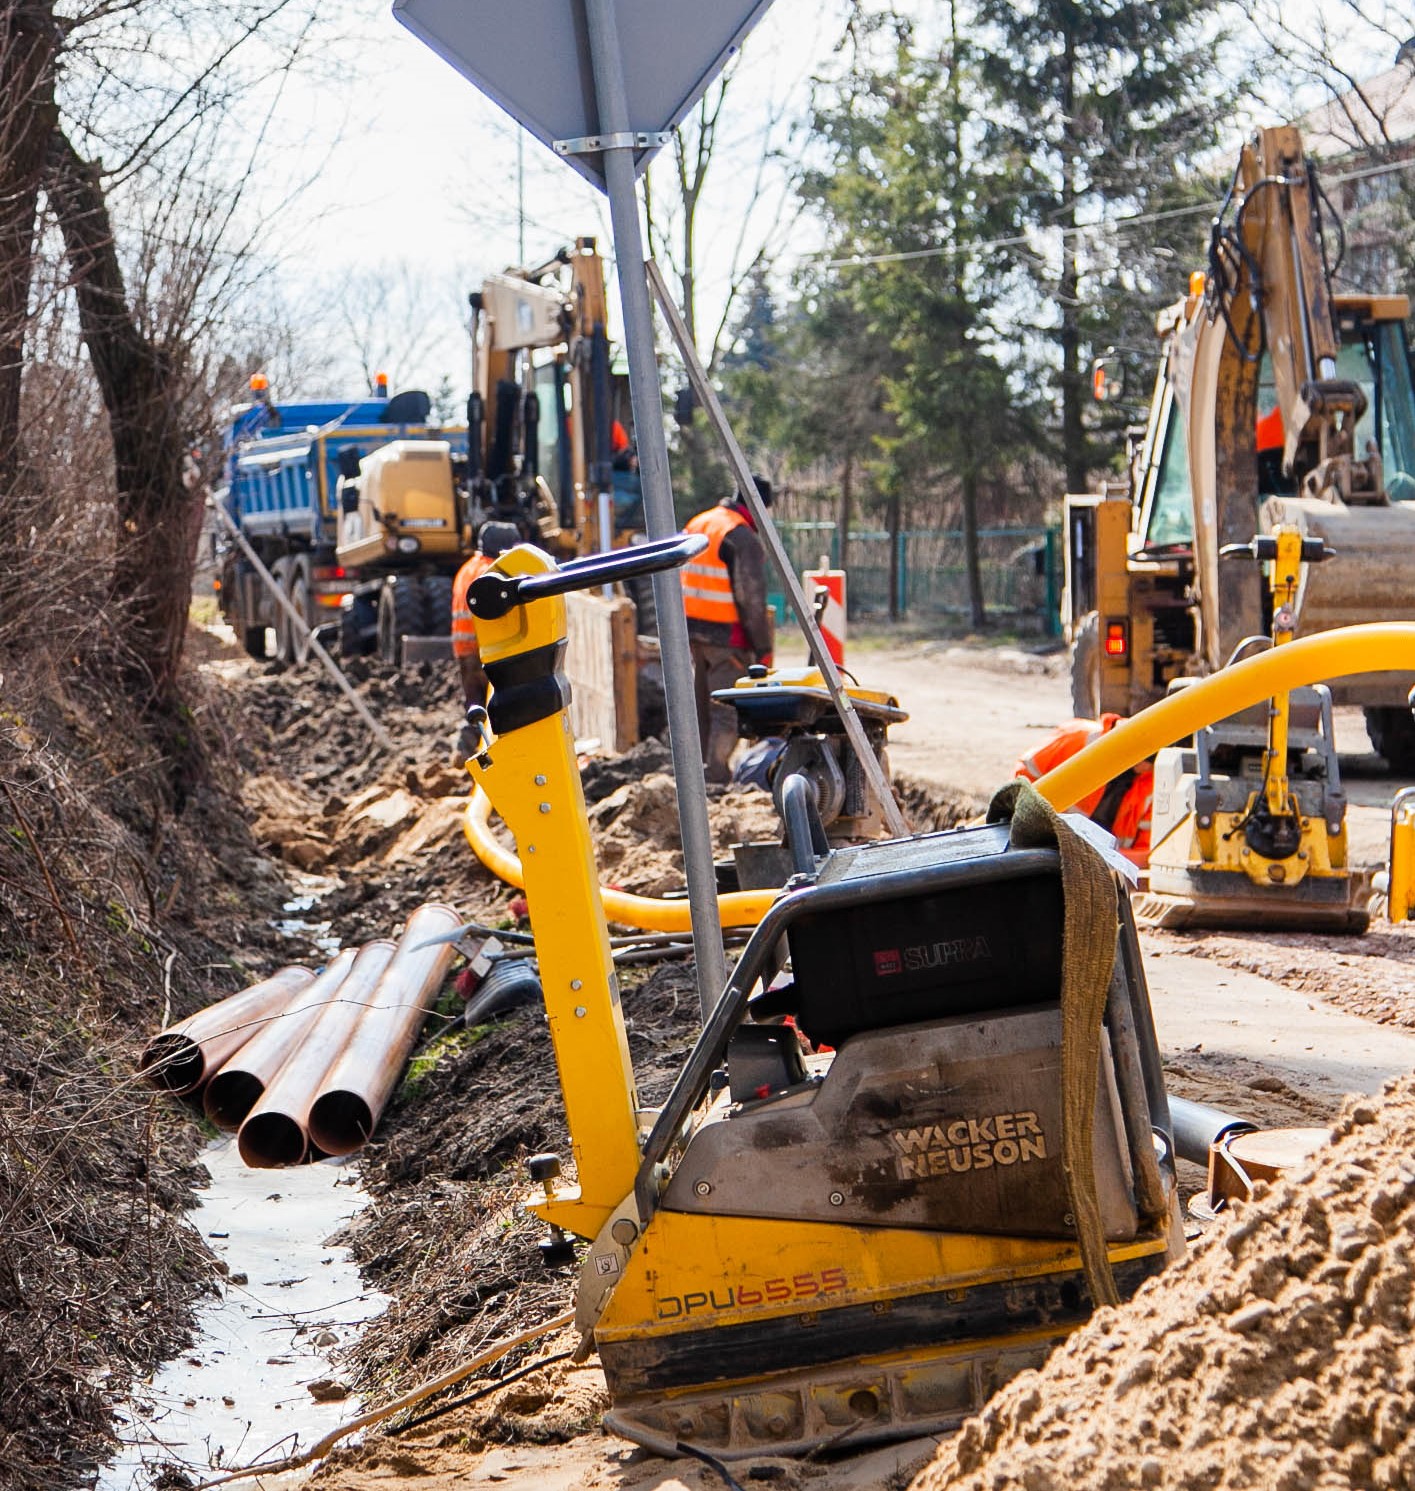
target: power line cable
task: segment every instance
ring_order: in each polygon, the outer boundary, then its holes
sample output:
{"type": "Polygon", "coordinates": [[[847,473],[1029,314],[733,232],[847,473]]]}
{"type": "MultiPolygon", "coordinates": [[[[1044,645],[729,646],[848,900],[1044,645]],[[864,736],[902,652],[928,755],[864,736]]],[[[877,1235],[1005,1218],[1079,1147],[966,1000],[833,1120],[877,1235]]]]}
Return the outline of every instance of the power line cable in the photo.
{"type": "MultiPolygon", "coordinates": [[[[1027,235],[1012,235],[1000,238],[929,246],[924,248],[826,258],[819,255],[804,255],[799,263],[819,261],[823,269],[846,269],[901,263],[960,254],[982,254],[1006,248],[1034,246],[1034,237],[1027,235]]],[[[1120,216],[1092,223],[1048,228],[1042,231],[1060,234],[1063,239],[1069,236],[1092,237],[1105,232],[1213,212],[1220,207],[1223,198],[1188,206],[1120,216]]],[[[1342,173],[1328,178],[1331,184],[1337,185],[1415,169],[1415,158],[1342,173]]]]}

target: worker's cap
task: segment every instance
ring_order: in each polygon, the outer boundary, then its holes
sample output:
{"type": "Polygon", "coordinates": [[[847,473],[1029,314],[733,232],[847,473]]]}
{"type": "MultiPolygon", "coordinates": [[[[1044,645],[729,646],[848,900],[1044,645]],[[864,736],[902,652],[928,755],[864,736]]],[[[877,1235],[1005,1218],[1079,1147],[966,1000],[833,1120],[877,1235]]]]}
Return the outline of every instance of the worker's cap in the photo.
{"type": "Polygon", "coordinates": [[[614,420],[611,427],[611,453],[616,454],[628,450],[630,446],[629,436],[623,424],[619,420],[614,420]]]}
{"type": "Polygon", "coordinates": [[[521,534],[514,524],[501,521],[489,521],[480,528],[478,535],[478,546],[482,553],[489,558],[495,558],[517,545],[521,540],[521,534]]]}
{"type": "MultiPolygon", "coordinates": [[[[753,474],[753,481],[758,495],[764,506],[771,507],[774,500],[774,491],[772,483],[766,476],[759,474],[753,474]]],[[[739,488],[737,498],[739,503],[746,504],[746,498],[739,488]]]]}

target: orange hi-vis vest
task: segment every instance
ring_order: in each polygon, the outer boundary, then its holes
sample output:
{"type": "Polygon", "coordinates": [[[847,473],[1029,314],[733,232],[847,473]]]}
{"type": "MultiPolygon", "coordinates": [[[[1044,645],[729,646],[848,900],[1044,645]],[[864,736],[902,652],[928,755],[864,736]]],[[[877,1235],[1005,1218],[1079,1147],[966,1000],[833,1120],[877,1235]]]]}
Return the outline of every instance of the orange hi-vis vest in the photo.
{"type": "Polygon", "coordinates": [[[452,603],[452,649],[455,658],[475,658],[479,656],[474,621],[469,604],[469,590],[475,580],[492,567],[494,560],[479,552],[473,554],[460,568],[454,580],[452,603]]]}
{"type": "Polygon", "coordinates": [[[682,569],[682,582],[686,616],[690,619],[731,626],[740,624],[740,615],[733,595],[729,570],[720,553],[722,542],[734,529],[747,523],[746,517],[732,508],[718,505],[695,516],[686,525],[685,532],[705,535],[709,540],[708,547],[682,569]]]}
{"type": "MultiPolygon", "coordinates": [[[[1075,807],[1110,831],[1127,856],[1142,866],[1147,862],[1150,845],[1153,787],[1153,768],[1147,761],[1125,774],[1129,779],[1117,803],[1112,790],[1118,783],[1110,783],[1079,801],[1075,807]]],[[[1113,729],[1123,717],[1109,712],[1098,720],[1074,719],[1061,726],[1031,755],[1018,761],[1013,774],[1034,782],[1113,729]]]]}

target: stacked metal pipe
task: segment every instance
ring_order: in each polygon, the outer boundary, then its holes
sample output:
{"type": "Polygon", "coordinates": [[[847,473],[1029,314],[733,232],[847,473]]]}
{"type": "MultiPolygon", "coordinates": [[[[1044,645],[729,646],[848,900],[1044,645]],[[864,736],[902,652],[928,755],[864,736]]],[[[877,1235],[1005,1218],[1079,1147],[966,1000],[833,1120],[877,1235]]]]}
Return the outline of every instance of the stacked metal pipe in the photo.
{"type": "Polygon", "coordinates": [[[181,1096],[200,1094],[207,1117],[221,1128],[237,1131],[239,1150],[246,1164],[260,1169],[295,1164],[326,1154],[352,1154],[370,1138],[456,954],[451,937],[460,920],[453,908],[435,903],[422,906],[409,918],[397,943],[382,939],[339,954],[318,974],[295,965],[162,1031],[147,1044],[140,1069],[154,1085],[181,1096]]]}

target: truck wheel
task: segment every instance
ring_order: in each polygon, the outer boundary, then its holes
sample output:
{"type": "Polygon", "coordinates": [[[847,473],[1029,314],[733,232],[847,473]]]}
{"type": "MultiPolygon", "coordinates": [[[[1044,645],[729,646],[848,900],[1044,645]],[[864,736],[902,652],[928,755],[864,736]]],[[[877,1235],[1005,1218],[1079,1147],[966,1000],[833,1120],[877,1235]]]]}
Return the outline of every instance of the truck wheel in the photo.
{"type": "Polygon", "coordinates": [[[292,568],[289,592],[290,602],[305,624],[305,629],[296,628],[285,618],[291,634],[291,661],[298,665],[304,665],[310,654],[310,628],[312,624],[312,610],[310,585],[307,572],[303,563],[297,560],[292,568]]]}
{"type": "Polygon", "coordinates": [[[263,625],[251,626],[245,625],[243,619],[238,618],[239,632],[244,650],[249,657],[256,660],[265,660],[268,654],[268,629],[263,625]]]}
{"type": "Polygon", "coordinates": [[[378,614],[377,604],[369,595],[355,595],[350,604],[340,607],[340,652],[345,659],[365,656],[376,650],[378,614]]]}
{"type": "Polygon", "coordinates": [[[1409,708],[1398,707],[1367,707],[1363,709],[1367,733],[1375,750],[1386,760],[1393,772],[1402,775],[1415,775],[1415,718],[1409,708]]]}
{"type": "Polygon", "coordinates": [[[1071,651],[1071,690],[1072,706],[1075,716],[1082,719],[1097,719],[1100,713],[1099,688],[1099,614],[1095,611],[1086,614],[1074,634],[1071,651]]]}
{"type": "MultiPolygon", "coordinates": [[[[293,630],[283,607],[272,596],[271,605],[274,613],[275,655],[282,664],[293,661],[293,630]]],[[[290,558],[284,557],[275,561],[271,568],[271,574],[282,592],[288,596],[292,562],[290,558]]]]}
{"type": "Polygon", "coordinates": [[[421,584],[415,577],[401,576],[387,581],[380,593],[378,603],[377,630],[379,656],[384,662],[396,665],[400,662],[401,639],[404,635],[423,635],[423,597],[421,584]]]}
{"type": "Polygon", "coordinates": [[[431,576],[423,579],[424,621],[427,635],[437,637],[450,637],[452,630],[452,601],[453,579],[446,576],[431,576]]]}

